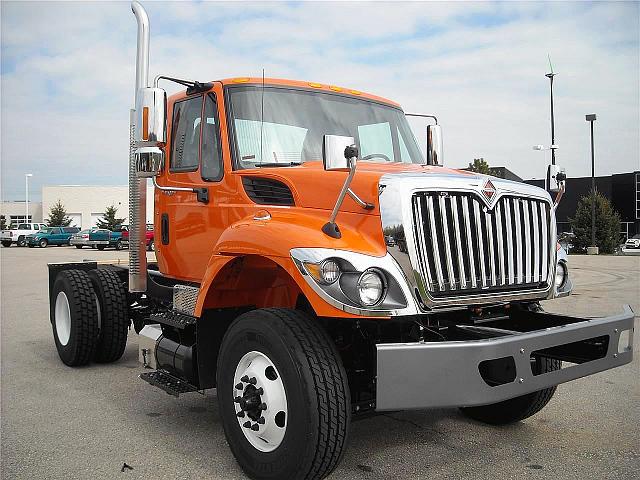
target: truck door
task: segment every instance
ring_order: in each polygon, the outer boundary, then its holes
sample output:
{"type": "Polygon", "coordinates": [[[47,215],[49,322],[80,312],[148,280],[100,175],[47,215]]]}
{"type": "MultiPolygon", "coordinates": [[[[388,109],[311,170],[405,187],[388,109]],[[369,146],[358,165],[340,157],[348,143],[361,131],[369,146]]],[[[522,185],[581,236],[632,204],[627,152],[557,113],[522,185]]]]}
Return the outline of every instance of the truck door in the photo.
{"type": "Polygon", "coordinates": [[[221,200],[221,182],[223,174],[218,107],[218,100],[222,95],[222,88],[218,86],[214,91],[187,97],[174,103],[171,118],[167,149],[168,167],[157,182],[164,186],[186,187],[201,189],[201,195],[184,191],[166,192],[156,191],[155,226],[155,246],[161,270],[177,278],[199,282],[203,276],[217,240],[222,232],[224,212],[219,207],[221,200]]]}

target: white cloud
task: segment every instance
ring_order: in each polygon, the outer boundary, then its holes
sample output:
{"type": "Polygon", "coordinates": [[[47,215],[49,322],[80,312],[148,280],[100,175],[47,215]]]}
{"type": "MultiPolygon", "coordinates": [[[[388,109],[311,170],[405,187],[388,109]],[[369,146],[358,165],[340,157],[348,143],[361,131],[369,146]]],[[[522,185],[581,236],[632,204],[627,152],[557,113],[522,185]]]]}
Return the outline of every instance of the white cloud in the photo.
{"type": "MultiPolygon", "coordinates": [[[[544,175],[545,155],[531,149],[532,144],[549,144],[547,53],[551,53],[558,76],[555,83],[558,160],[574,176],[590,174],[588,128],[583,114],[597,112],[596,135],[597,174],[640,169],[639,3],[414,2],[410,3],[194,3],[146,2],[152,26],[151,75],[166,73],[205,80],[250,74],[258,76],[264,67],[268,76],[304,79],[351,87],[394,99],[408,111],[436,113],[445,129],[446,162],[453,166],[462,166],[481,155],[493,165],[505,165],[527,179],[544,175]]],[[[2,3],[1,148],[2,198],[21,198],[23,172],[34,172],[32,186],[60,183],[86,183],[125,184],[127,175],[128,113],[133,95],[136,26],[127,3],[2,3]]]]}

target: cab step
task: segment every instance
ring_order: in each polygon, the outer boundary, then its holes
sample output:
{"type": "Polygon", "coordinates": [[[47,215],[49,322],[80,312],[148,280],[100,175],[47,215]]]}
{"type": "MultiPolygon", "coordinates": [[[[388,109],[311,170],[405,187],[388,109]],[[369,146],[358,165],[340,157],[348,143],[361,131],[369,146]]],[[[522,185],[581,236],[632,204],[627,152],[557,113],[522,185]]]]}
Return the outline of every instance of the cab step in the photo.
{"type": "Polygon", "coordinates": [[[167,393],[176,397],[177,397],[181,394],[192,392],[199,392],[198,388],[185,381],[175,377],[164,370],[155,370],[157,371],[146,372],[139,375],[140,378],[148,383],[161,389],[167,393]]]}
{"type": "Polygon", "coordinates": [[[198,318],[173,310],[149,315],[150,323],[158,323],[168,325],[180,329],[184,329],[191,325],[195,325],[198,318]]]}

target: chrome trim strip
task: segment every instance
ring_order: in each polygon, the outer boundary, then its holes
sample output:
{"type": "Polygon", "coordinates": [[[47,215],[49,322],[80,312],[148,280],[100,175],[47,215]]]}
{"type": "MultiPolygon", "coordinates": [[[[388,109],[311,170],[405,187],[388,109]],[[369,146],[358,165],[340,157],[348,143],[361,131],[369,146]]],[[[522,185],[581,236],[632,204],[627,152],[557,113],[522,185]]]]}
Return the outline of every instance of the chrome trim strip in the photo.
{"type": "Polygon", "coordinates": [[[433,247],[434,260],[439,287],[441,291],[445,289],[443,274],[440,259],[440,251],[438,242],[434,211],[433,199],[429,196],[426,198],[427,204],[427,210],[429,218],[431,242],[433,247]]]}
{"type": "Polygon", "coordinates": [[[507,259],[508,281],[509,285],[515,284],[514,251],[512,221],[510,202],[508,198],[505,204],[505,217],[506,227],[507,249],[507,259]]]}
{"type": "Polygon", "coordinates": [[[531,254],[532,249],[531,240],[531,220],[529,210],[529,201],[527,200],[523,202],[523,211],[524,233],[525,236],[523,244],[524,248],[524,253],[523,260],[525,263],[525,283],[532,283],[532,269],[531,260],[533,256],[531,254]]]}
{"type": "Polygon", "coordinates": [[[443,229],[447,269],[448,273],[448,289],[456,289],[455,276],[450,241],[448,223],[449,219],[447,213],[445,200],[445,196],[440,196],[439,199],[441,222],[443,229]]]}
{"type": "MultiPolygon", "coordinates": [[[[421,228],[417,229],[419,249],[417,253],[421,258],[420,264],[422,267],[421,269],[423,278],[425,278],[424,272],[426,269],[426,277],[429,284],[430,289],[434,282],[432,276],[430,268],[424,268],[425,265],[428,265],[428,253],[426,249],[426,242],[424,236],[424,221],[422,213],[422,208],[416,208],[418,218],[421,228]]],[[[419,196],[416,200],[421,203],[421,198],[419,196]]]]}
{"type": "Polygon", "coordinates": [[[496,233],[498,241],[498,249],[499,271],[499,285],[505,285],[506,281],[506,277],[504,264],[505,260],[504,258],[503,229],[502,210],[502,206],[499,202],[495,208],[496,224],[496,233]]]}
{"type": "Polygon", "coordinates": [[[538,282],[540,278],[540,236],[538,214],[538,210],[537,203],[532,203],[532,207],[533,235],[533,247],[534,251],[533,260],[533,282],[538,282]]]}
{"type": "Polygon", "coordinates": [[[467,246],[469,253],[470,271],[472,288],[477,288],[477,276],[475,268],[475,261],[474,248],[472,239],[471,234],[471,226],[469,208],[468,201],[469,203],[469,197],[463,197],[463,216],[464,216],[467,244],[467,246]]]}
{"type": "Polygon", "coordinates": [[[493,236],[492,215],[487,211],[485,214],[485,221],[487,236],[487,242],[489,246],[489,262],[491,278],[491,285],[496,287],[497,283],[496,278],[496,273],[495,256],[493,236]]]}
{"type": "Polygon", "coordinates": [[[478,244],[478,253],[480,265],[481,275],[481,281],[482,287],[487,287],[487,278],[485,262],[485,258],[484,239],[483,240],[484,233],[482,229],[479,206],[479,202],[473,201],[474,218],[477,238],[478,244]]]}
{"type": "MultiPolygon", "coordinates": [[[[544,247],[544,243],[549,241],[547,229],[547,218],[545,206],[543,203],[539,203],[540,214],[541,218],[543,246],[544,247]]],[[[548,257],[548,248],[542,248],[542,265],[541,278],[543,279],[548,277],[549,266],[548,257]]]]}
{"type": "Polygon", "coordinates": [[[461,235],[459,221],[458,201],[456,196],[451,197],[452,212],[454,224],[454,231],[455,235],[457,252],[459,252],[457,256],[460,281],[460,285],[462,289],[467,289],[467,284],[466,279],[467,273],[465,270],[463,257],[460,252],[462,252],[461,239],[461,235]]]}
{"type": "Polygon", "coordinates": [[[516,283],[523,283],[524,279],[523,270],[523,252],[522,231],[520,211],[520,203],[518,199],[513,199],[514,213],[515,218],[516,250],[516,283]]]}

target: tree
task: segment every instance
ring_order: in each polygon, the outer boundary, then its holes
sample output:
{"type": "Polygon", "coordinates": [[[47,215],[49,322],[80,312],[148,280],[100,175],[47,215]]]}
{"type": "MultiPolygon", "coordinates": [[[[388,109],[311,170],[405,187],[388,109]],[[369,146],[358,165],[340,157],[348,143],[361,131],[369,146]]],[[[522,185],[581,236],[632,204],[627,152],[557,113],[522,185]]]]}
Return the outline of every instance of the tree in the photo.
{"type": "Polygon", "coordinates": [[[125,218],[116,218],[117,210],[118,210],[116,206],[112,205],[107,207],[104,214],[102,218],[97,221],[97,228],[107,229],[112,231],[116,229],[116,227],[122,224],[125,218]]]}
{"type": "Polygon", "coordinates": [[[56,203],[51,206],[47,223],[50,226],[58,226],[65,227],[71,225],[72,219],[67,216],[66,210],[59,199],[56,203]]]}
{"type": "Polygon", "coordinates": [[[591,209],[592,203],[595,198],[595,234],[596,244],[599,248],[599,253],[613,253],[620,240],[620,216],[613,208],[610,202],[606,197],[599,193],[595,192],[584,196],[580,199],[576,211],[575,216],[569,219],[575,237],[573,241],[573,247],[572,251],[582,252],[586,252],[586,247],[591,246],[591,236],[592,224],[591,209]]]}
{"type": "Polygon", "coordinates": [[[491,170],[488,163],[482,158],[477,158],[473,160],[473,163],[470,163],[467,170],[478,173],[489,175],[491,174],[491,170]]]}

